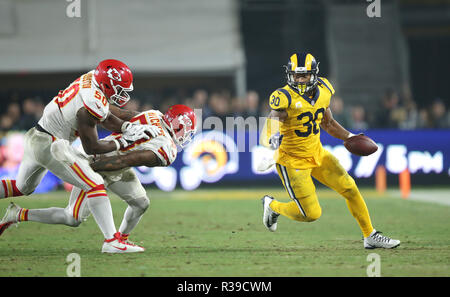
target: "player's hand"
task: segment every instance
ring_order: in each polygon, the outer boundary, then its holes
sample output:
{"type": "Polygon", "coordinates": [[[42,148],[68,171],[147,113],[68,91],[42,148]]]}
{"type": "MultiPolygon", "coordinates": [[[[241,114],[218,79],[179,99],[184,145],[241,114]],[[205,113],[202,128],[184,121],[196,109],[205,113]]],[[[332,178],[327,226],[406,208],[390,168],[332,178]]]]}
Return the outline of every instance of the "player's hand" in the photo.
{"type": "Polygon", "coordinates": [[[277,132],[277,133],[271,136],[269,140],[269,145],[270,143],[271,148],[275,150],[276,149],[280,146],[281,142],[281,136],[279,132],[277,132]]]}
{"type": "Polygon", "coordinates": [[[160,132],[159,128],[157,126],[149,125],[142,125],[144,128],[144,132],[152,138],[154,138],[158,136],[160,132]]]}
{"type": "Polygon", "coordinates": [[[125,122],[122,126],[122,138],[126,140],[127,142],[131,143],[136,141],[140,139],[150,139],[150,137],[145,131],[147,130],[144,125],[132,124],[134,123],[129,122],[125,122]]]}
{"type": "Polygon", "coordinates": [[[364,135],[364,133],[354,134],[350,132],[348,136],[347,135],[347,139],[351,138],[351,137],[360,135],[364,135]]]}
{"type": "Polygon", "coordinates": [[[133,143],[135,142],[133,141],[129,141],[124,138],[123,135],[120,137],[115,138],[116,144],[117,146],[117,142],[119,145],[117,149],[118,150],[119,150],[123,149],[127,147],[133,143]]]}

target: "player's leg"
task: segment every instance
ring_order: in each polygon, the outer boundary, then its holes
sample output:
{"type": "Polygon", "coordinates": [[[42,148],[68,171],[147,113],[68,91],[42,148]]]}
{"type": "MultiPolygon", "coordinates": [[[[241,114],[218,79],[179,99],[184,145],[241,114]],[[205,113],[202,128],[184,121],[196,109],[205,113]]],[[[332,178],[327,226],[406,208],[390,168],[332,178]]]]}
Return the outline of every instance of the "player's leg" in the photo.
{"type": "Polygon", "coordinates": [[[114,223],[112,210],[109,198],[105,190],[103,178],[90,167],[87,157],[81,154],[77,151],[65,141],[55,141],[51,148],[52,160],[46,165],[52,172],[63,180],[71,184],[85,192],[86,199],[83,205],[87,205],[88,209],[85,208],[78,210],[83,213],[89,210],[103,234],[105,238],[102,248],[102,253],[117,253],[144,252],[144,248],[125,243],[120,237],[120,232],[117,232],[114,223]]]}
{"type": "Polygon", "coordinates": [[[278,173],[287,192],[292,201],[288,202],[281,202],[274,199],[270,204],[270,208],[277,213],[297,221],[310,222],[317,220],[321,215],[321,208],[318,202],[314,184],[310,175],[311,169],[301,170],[286,167],[280,164],[276,164],[278,173]]]}
{"type": "Polygon", "coordinates": [[[69,200],[69,203],[66,208],[59,208],[55,207],[40,209],[28,209],[27,216],[28,221],[31,221],[49,224],[63,224],[72,227],[76,227],[80,225],[87,217],[90,213],[87,206],[86,199],[87,197],[86,192],[74,186],[72,189],[69,200]]]}
{"type": "Polygon", "coordinates": [[[28,221],[31,222],[36,222],[48,224],[62,224],[73,227],[77,227],[81,222],[76,220],[66,212],[65,208],[60,208],[54,207],[38,209],[31,209],[23,208],[16,204],[11,202],[7,209],[2,223],[15,223],[28,221]]]}
{"type": "MultiPolygon", "coordinates": [[[[39,137],[38,132],[33,127],[24,135],[24,153],[18,172],[16,179],[5,179],[1,180],[0,191],[0,199],[5,198],[29,195],[34,191],[47,172],[47,170],[35,159],[35,149],[44,149],[46,145],[48,146],[51,144],[45,138],[39,137]]],[[[48,134],[47,137],[51,137],[48,134]]]]}
{"type": "Polygon", "coordinates": [[[351,213],[358,223],[364,237],[364,244],[365,248],[376,248],[380,247],[385,248],[396,248],[400,243],[399,239],[398,241],[382,235],[373,228],[368,209],[364,200],[354,180],[340,164],[337,158],[327,151],[325,151],[321,166],[313,169],[312,176],[328,187],[334,190],[344,197],[351,213]]]}
{"type": "Polygon", "coordinates": [[[330,188],[334,190],[346,199],[347,205],[352,215],[357,221],[364,236],[369,236],[373,229],[368,209],[362,196],[354,180],[340,164],[337,158],[327,151],[325,149],[321,167],[317,167],[312,170],[312,176],[320,182],[330,188]]]}
{"type": "Polygon", "coordinates": [[[87,204],[94,218],[106,239],[113,239],[116,232],[110,201],[105,188],[103,178],[90,167],[87,158],[82,158],[78,152],[66,141],[58,140],[51,145],[50,154],[43,165],[62,180],[86,192],[87,204]]]}
{"type": "Polygon", "coordinates": [[[22,208],[16,204],[12,203],[9,205],[3,218],[0,222],[0,235],[12,224],[25,221],[49,224],[63,224],[72,227],[78,227],[82,221],[86,219],[90,212],[87,206],[86,199],[86,192],[76,187],[73,187],[70,197],[68,206],[65,208],[59,208],[55,207],[38,209],[30,209],[22,208]]]}
{"type": "Polygon", "coordinates": [[[107,188],[116,194],[129,205],[125,211],[123,219],[119,228],[119,232],[121,233],[124,240],[127,240],[129,235],[139,222],[145,212],[149,208],[150,201],[143,186],[140,182],[134,171],[130,168],[122,173],[121,180],[109,183],[108,177],[104,178],[107,182],[107,188]]]}

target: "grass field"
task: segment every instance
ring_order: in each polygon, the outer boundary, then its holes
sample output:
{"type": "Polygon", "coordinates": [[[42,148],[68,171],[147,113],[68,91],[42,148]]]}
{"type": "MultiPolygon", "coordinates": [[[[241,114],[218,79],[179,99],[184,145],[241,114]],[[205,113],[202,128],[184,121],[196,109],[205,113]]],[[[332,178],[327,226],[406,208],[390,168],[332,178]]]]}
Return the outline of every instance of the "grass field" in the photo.
{"type": "MultiPolygon", "coordinates": [[[[319,198],[323,212],[320,220],[310,223],[299,223],[280,216],[277,233],[268,232],[261,223],[262,208],[260,198],[267,192],[284,201],[288,200],[285,191],[278,189],[249,189],[245,190],[229,189],[163,192],[155,189],[150,191],[151,205],[130,239],[146,247],[146,253],[114,255],[100,253],[103,237],[92,217],[77,228],[28,222],[21,223],[17,228],[11,226],[0,238],[0,276],[65,276],[68,265],[65,258],[71,253],[79,253],[81,261],[81,276],[197,276],[252,277],[351,276],[364,277],[369,263],[367,256],[375,251],[380,257],[381,276],[450,276],[450,205],[400,199],[395,191],[382,196],[371,190],[361,189],[369,208],[374,226],[386,234],[402,241],[401,246],[393,250],[363,250],[362,236],[356,222],[350,214],[344,200],[331,191],[318,189],[319,198]]],[[[68,197],[67,192],[56,192],[46,195],[35,195],[13,200],[19,205],[26,208],[65,207],[68,197]]],[[[116,225],[119,225],[126,206],[117,196],[111,196],[116,225]]],[[[0,203],[1,217],[10,201],[4,199],[0,203]]],[[[436,194],[450,200],[449,189],[436,194]]]]}

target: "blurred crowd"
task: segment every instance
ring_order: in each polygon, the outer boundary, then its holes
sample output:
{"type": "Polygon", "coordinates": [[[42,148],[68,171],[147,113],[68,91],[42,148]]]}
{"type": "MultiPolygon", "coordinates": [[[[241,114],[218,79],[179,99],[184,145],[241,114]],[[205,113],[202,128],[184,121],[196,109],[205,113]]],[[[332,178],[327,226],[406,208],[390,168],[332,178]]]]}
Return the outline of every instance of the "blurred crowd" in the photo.
{"type": "MultiPolygon", "coordinates": [[[[420,109],[410,96],[401,96],[394,90],[386,90],[376,109],[372,108],[368,109],[365,105],[347,105],[344,100],[337,95],[332,98],[330,107],[334,118],[344,127],[353,131],[363,131],[369,129],[399,129],[403,130],[424,129],[441,129],[450,128],[450,111],[445,101],[439,98],[431,100],[429,106],[420,109]]],[[[192,93],[182,92],[176,95],[169,96],[163,100],[142,100],[134,96],[125,107],[127,109],[141,111],[152,109],[157,109],[164,112],[173,104],[185,104],[194,109],[201,109],[203,119],[210,116],[215,116],[225,121],[226,117],[234,117],[241,116],[245,118],[250,116],[263,117],[269,113],[268,99],[262,98],[257,92],[249,90],[243,98],[232,96],[230,91],[223,91],[209,92],[204,89],[196,89],[192,93]]],[[[20,98],[15,94],[6,104],[3,108],[4,112],[0,116],[0,134],[13,130],[20,130],[25,131],[33,127],[41,117],[46,104],[50,99],[44,100],[39,97],[30,97],[20,98]]]]}
{"type": "Polygon", "coordinates": [[[391,89],[387,89],[375,108],[367,108],[363,105],[358,105],[346,106],[344,100],[338,96],[334,96],[330,103],[330,108],[335,119],[345,127],[352,130],[359,131],[363,131],[369,129],[398,129],[403,130],[426,129],[445,129],[450,128],[450,115],[449,106],[446,106],[446,102],[440,98],[435,98],[431,100],[428,106],[419,108],[417,104],[407,92],[402,96],[396,91],[391,89]]]}

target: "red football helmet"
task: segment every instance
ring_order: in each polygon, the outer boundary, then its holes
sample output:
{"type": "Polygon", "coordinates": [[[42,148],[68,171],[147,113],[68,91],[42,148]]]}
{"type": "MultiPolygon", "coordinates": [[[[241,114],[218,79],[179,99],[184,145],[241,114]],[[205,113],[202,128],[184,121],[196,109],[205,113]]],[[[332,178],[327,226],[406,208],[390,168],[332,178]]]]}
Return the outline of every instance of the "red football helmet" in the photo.
{"type": "Polygon", "coordinates": [[[94,73],[94,79],[97,85],[106,96],[110,102],[120,107],[122,107],[129,101],[130,97],[128,93],[133,90],[133,76],[131,71],[127,65],[120,61],[112,59],[108,59],[100,62],[94,73]]]}
{"type": "Polygon", "coordinates": [[[171,129],[174,135],[173,138],[176,143],[182,148],[186,146],[191,140],[196,131],[196,116],[193,110],[189,107],[181,104],[177,104],[170,107],[164,115],[164,119],[166,123],[171,129]]]}

